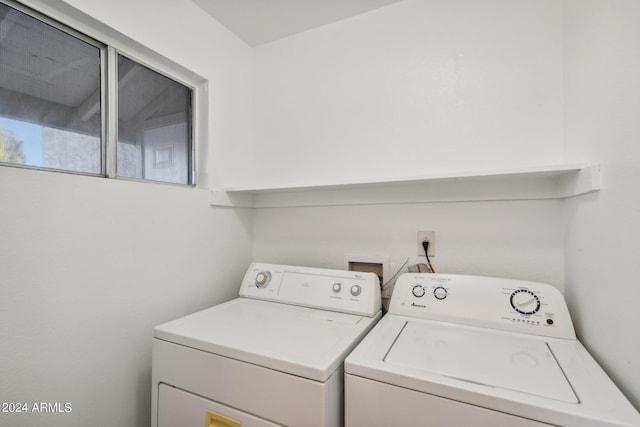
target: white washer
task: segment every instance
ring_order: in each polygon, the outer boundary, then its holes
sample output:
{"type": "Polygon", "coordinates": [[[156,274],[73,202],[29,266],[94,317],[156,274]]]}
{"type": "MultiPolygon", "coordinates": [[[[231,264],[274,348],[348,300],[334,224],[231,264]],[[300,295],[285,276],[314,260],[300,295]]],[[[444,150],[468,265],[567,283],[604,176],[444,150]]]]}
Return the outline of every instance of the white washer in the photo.
{"type": "Polygon", "coordinates": [[[436,274],[404,274],[397,281],[388,313],[345,360],[345,399],[347,427],[382,426],[421,426],[458,427],[463,425],[480,426],[544,426],[548,425],[585,427],[594,426],[640,426],[640,416],[576,338],[568,310],[561,294],[553,286],[537,283],[493,278],[436,274]]]}
{"type": "Polygon", "coordinates": [[[240,297],[208,309],[156,327],[154,331],[152,381],[152,427],[267,426],[281,425],[334,427],[343,425],[344,416],[343,383],[343,360],[380,318],[380,288],[377,275],[366,273],[255,263],[248,268],[240,289],[240,297]]]}

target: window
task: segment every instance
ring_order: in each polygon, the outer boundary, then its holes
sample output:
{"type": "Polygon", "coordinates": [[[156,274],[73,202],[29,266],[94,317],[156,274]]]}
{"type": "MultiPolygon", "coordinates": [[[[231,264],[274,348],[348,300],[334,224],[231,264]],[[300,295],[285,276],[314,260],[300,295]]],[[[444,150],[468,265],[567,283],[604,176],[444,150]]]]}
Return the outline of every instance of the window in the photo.
{"type": "Polygon", "coordinates": [[[117,170],[118,176],[137,178],[185,184],[190,184],[190,166],[191,161],[190,124],[191,91],[183,85],[118,54],[118,127],[117,170]]]}
{"type": "Polygon", "coordinates": [[[0,163],[102,176],[131,178],[189,185],[193,184],[192,107],[192,88],[147,67],[105,45],[18,6],[0,3],[0,163]],[[110,110],[106,107],[109,96],[114,97],[109,102],[118,106],[110,110]],[[114,57],[115,66],[109,67],[107,62],[114,57]],[[116,87],[115,91],[106,91],[109,84],[116,87]],[[108,135],[106,129],[116,130],[108,135]],[[115,144],[117,149],[108,149],[115,144]]]}
{"type": "Polygon", "coordinates": [[[8,162],[48,168],[97,174],[101,174],[101,142],[102,126],[100,110],[101,68],[101,49],[6,5],[0,3],[0,144],[0,160],[8,162]]]}

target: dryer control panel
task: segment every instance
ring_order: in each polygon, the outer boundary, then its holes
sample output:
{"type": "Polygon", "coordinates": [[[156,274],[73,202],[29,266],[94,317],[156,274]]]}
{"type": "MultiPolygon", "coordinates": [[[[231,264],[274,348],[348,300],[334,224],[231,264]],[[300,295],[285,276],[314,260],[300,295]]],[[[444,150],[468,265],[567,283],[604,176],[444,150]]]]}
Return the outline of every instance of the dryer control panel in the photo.
{"type": "Polygon", "coordinates": [[[381,309],[381,301],[379,279],[375,274],[371,273],[292,266],[261,263],[252,263],[245,274],[240,291],[240,296],[309,307],[374,317],[381,309]]]}
{"type": "Polygon", "coordinates": [[[398,277],[391,300],[389,312],[394,314],[446,322],[568,339],[576,339],[571,319],[563,297],[557,289],[548,284],[507,279],[475,276],[417,273],[408,273],[398,277]]]}

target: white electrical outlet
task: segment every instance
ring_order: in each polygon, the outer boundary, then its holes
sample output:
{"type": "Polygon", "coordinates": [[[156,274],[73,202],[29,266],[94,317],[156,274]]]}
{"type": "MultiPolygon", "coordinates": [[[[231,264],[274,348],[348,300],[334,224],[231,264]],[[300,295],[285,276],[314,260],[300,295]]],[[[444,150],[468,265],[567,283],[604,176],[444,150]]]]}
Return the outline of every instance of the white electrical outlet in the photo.
{"type": "Polygon", "coordinates": [[[419,256],[425,256],[424,249],[422,243],[425,241],[429,241],[428,252],[429,257],[435,257],[435,231],[417,231],[417,246],[418,252],[417,250],[419,256]]]}

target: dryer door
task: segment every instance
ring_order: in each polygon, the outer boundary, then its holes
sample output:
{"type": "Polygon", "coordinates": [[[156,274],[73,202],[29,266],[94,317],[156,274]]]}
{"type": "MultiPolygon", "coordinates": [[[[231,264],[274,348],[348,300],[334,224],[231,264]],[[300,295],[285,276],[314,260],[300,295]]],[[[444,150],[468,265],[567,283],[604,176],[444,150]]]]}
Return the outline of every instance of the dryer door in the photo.
{"type": "Polygon", "coordinates": [[[158,427],[275,427],[279,425],[225,406],[162,383],[159,387],[158,427]]]}

